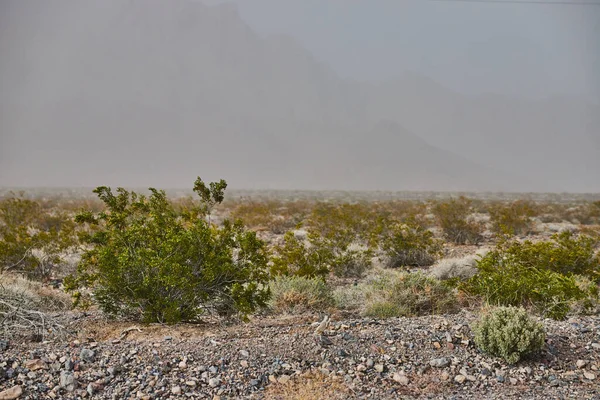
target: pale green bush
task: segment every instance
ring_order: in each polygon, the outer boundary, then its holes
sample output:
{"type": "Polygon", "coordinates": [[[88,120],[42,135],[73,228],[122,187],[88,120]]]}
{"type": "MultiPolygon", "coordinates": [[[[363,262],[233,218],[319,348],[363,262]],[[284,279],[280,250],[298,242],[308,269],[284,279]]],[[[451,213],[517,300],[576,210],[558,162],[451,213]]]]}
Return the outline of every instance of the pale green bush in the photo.
{"type": "Polygon", "coordinates": [[[479,321],[474,324],[473,329],[475,336],[474,340],[477,346],[483,351],[493,356],[502,358],[510,364],[516,363],[524,357],[539,351],[543,347],[545,340],[545,333],[543,325],[533,320],[523,308],[511,307],[498,307],[489,312],[484,314],[479,321]]]}

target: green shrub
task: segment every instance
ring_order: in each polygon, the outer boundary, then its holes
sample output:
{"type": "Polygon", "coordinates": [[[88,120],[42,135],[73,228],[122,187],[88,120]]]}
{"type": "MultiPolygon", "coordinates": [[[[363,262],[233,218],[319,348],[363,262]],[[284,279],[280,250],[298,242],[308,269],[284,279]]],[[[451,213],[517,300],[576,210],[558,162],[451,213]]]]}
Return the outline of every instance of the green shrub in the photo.
{"type": "Polygon", "coordinates": [[[366,295],[366,302],[365,315],[382,318],[394,316],[413,316],[448,313],[457,311],[457,300],[453,289],[441,282],[422,273],[418,272],[392,275],[371,282],[371,289],[366,295]]]}
{"type": "Polygon", "coordinates": [[[442,229],[445,237],[449,240],[457,244],[475,244],[480,242],[482,238],[481,234],[482,230],[482,225],[468,219],[472,211],[472,201],[464,197],[456,199],[452,199],[448,201],[435,203],[432,210],[437,220],[439,225],[442,229]]]}
{"type": "Polygon", "coordinates": [[[61,263],[63,252],[76,244],[76,238],[72,218],[63,212],[42,209],[38,202],[14,195],[0,201],[0,271],[16,271],[25,273],[31,278],[42,279],[42,280],[51,278],[55,272],[55,267],[61,263]]]}
{"type": "Polygon", "coordinates": [[[271,271],[273,275],[291,275],[311,277],[319,276],[324,278],[331,272],[338,276],[347,277],[357,277],[362,275],[364,271],[371,266],[371,251],[340,240],[325,238],[313,231],[309,231],[307,236],[308,242],[298,238],[290,231],[285,234],[283,244],[275,247],[275,255],[272,259],[271,271]]]}
{"type": "Polygon", "coordinates": [[[226,183],[222,181],[205,186],[199,177],[193,190],[201,196],[201,203],[193,208],[178,212],[168,200],[164,191],[151,189],[148,197],[119,188],[115,195],[108,187],[98,187],[94,191],[106,206],[106,210],[97,214],[86,212],[79,214],[76,219],[79,223],[97,225],[97,231],[82,237],[92,248],[84,253],[76,275],[67,280],[68,289],[75,290],[81,285],[93,288],[94,298],[105,312],[153,321],[172,323],[180,321],[194,321],[207,310],[223,314],[239,313],[243,316],[266,304],[269,296],[266,249],[264,243],[256,238],[256,234],[245,230],[241,224],[224,221],[222,228],[212,224],[205,218],[212,207],[223,200],[226,183]]]}
{"type": "Polygon", "coordinates": [[[325,277],[329,272],[329,267],[333,258],[332,250],[323,245],[321,237],[315,234],[308,233],[309,243],[307,244],[303,240],[296,237],[291,230],[284,235],[283,244],[275,246],[274,250],[275,254],[272,258],[271,273],[276,276],[278,275],[308,277],[325,277]]]}
{"type": "Polygon", "coordinates": [[[419,267],[432,265],[441,255],[442,251],[442,246],[439,240],[435,239],[432,232],[413,222],[409,222],[404,224],[396,224],[390,229],[386,233],[382,241],[382,248],[389,259],[389,267],[415,266],[419,267]]]}
{"type": "Polygon", "coordinates": [[[307,311],[317,311],[324,310],[332,306],[334,302],[330,289],[322,279],[297,276],[279,276],[269,283],[272,295],[270,303],[272,307],[276,312],[292,313],[299,313],[307,311]]]}
{"type": "Polygon", "coordinates": [[[492,231],[499,234],[524,235],[531,232],[533,222],[531,218],[537,215],[536,207],[533,203],[523,200],[519,200],[508,204],[497,204],[493,205],[489,208],[490,220],[492,224],[492,231]]]}
{"type": "Polygon", "coordinates": [[[513,307],[499,307],[483,315],[479,321],[474,324],[473,329],[475,335],[474,340],[477,346],[483,351],[493,356],[500,357],[510,364],[516,363],[524,357],[532,354],[538,351],[543,347],[545,340],[545,332],[542,324],[535,322],[527,313],[524,309],[513,307]]]}
{"type": "Polygon", "coordinates": [[[570,310],[573,302],[597,296],[597,288],[590,287],[587,291],[577,284],[578,275],[586,277],[597,283],[600,260],[594,253],[594,240],[586,236],[574,237],[569,231],[553,236],[551,241],[534,243],[529,241],[521,242],[503,239],[494,250],[489,252],[477,262],[478,274],[461,284],[461,288],[469,293],[482,296],[488,303],[509,306],[531,306],[543,315],[557,319],[563,319],[570,310]]]}

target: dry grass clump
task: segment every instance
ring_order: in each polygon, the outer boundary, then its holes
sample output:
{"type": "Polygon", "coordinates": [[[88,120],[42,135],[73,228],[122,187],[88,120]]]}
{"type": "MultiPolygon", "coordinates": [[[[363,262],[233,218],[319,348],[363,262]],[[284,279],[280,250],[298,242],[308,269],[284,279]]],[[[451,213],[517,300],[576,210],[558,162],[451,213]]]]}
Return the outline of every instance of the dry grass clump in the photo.
{"type": "Polygon", "coordinates": [[[334,302],[329,288],[325,281],[319,278],[313,278],[298,276],[279,276],[270,282],[270,287],[272,296],[270,302],[271,308],[278,313],[285,313],[289,314],[302,313],[308,311],[315,311],[324,310],[332,306],[334,302]]]}
{"type": "Polygon", "coordinates": [[[439,280],[448,280],[457,278],[461,280],[469,279],[477,273],[476,263],[477,259],[477,255],[469,255],[461,258],[449,258],[440,260],[430,268],[429,273],[431,276],[439,280]]]}
{"type": "Polygon", "coordinates": [[[389,270],[379,270],[369,276],[362,282],[355,285],[336,289],[333,294],[337,307],[343,310],[359,312],[364,315],[379,318],[385,318],[405,316],[416,316],[455,312],[458,306],[458,301],[454,289],[436,279],[419,272],[413,273],[400,273],[389,270]]]}
{"type": "Polygon", "coordinates": [[[319,373],[309,372],[294,377],[285,384],[275,383],[268,386],[265,392],[265,399],[272,400],[344,400],[352,397],[350,390],[347,386],[342,383],[340,378],[328,376],[319,373]]]}
{"type": "Polygon", "coordinates": [[[8,301],[11,299],[20,299],[22,308],[27,308],[39,311],[50,312],[63,311],[71,308],[71,297],[66,293],[43,284],[37,281],[32,281],[18,274],[4,273],[0,275],[0,300],[8,301]]]}

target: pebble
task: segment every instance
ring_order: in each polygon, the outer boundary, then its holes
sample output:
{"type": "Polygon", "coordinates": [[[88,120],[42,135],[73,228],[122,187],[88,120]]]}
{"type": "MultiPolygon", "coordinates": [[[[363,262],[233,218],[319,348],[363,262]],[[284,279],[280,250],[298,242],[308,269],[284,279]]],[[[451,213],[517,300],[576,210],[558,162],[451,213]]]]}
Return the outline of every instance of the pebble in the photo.
{"type": "Polygon", "coordinates": [[[30,369],[28,370],[34,371],[42,369],[47,369],[47,365],[46,364],[43,360],[39,359],[32,359],[34,360],[29,360],[24,363],[25,368],[30,369]]]}
{"type": "Polygon", "coordinates": [[[178,395],[181,394],[182,390],[180,386],[173,386],[171,389],[171,393],[174,395],[178,395]]]}
{"type": "Polygon", "coordinates": [[[584,373],[584,377],[589,380],[594,380],[596,379],[596,375],[593,373],[589,371],[585,371],[584,373]]]}
{"type": "Polygon", "coordinates": [[[409,384],[409,379],[406,375],[402,374],[396,372],[396,373],[393,374],[393,380],[398,383],[405,386],[409,384]]]}
{"type": "Polygon", "coordinates": [[[577,360],[576,364],[577,368],[581,369],[586,367],[588,365],[588,361],[586,360],[577,360]]]}
{"type": "Polygon", "coordinates": [[[377,372],[381,373],[383,372],[385,367],[384,366],[383,364],[375,364],[374,368],[377,372]]]}
{"type": "Polygon", "coordinates": [[[450,364],[450,360],[446,358],[435,358],[437,359],[432,359],[429,363],[431,367],[439,368],[443,368],[449,366],[450,364]]]}
{"type": "Polygon", "coordinates": [[[210,379],[209,380],[209,386],[214,388],[220,385],[220,380],[217,378],[212,378],[210,379]]]}
{"type": "Polygon", "coordinates": [[[287,384],[290,380],[292,378],[288,375],[281,375],[278,379],[277,377],[277,382],[281,384],[287,384]]]}
{"type": "Polygon", "coordinates": [[[69,392],[73,392],[76,388],[77,382],[73,374],[73,373],[63,371],[60,375],[59,382],[60,387],[64,389],[69,392]]]}
{"type": "Polygon", "coordinates": [[[465,382],[467,378],[463,375],[461,374],[454,376],[454,381],[461,384],[465,382]]]}
{"type": "Polygon", "coordinates": [[[93,363],[95,360],[96,353],[91,349],[83,348],[80,353],[80,359],[85,362],[88,363],[93,363]]]}

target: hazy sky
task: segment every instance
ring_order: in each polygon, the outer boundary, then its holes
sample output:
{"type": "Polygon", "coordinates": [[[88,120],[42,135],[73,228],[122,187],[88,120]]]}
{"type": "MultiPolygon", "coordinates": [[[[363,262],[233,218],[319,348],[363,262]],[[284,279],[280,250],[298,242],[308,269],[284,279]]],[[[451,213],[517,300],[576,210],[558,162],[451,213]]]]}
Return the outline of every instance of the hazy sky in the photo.
{"type": "MultiPolygon", "coordinates": [[[[237,4],[240,14],[254,30],[266,34],[288,34],[294,37],[313,53],[317,59],[326,63],[342,76],[360,80],[380,80],[392,78],[407,70],[418,71],[453,89],[471,93],[493,92],[535,97],[557,94],[585,94],[600,99],[600,0],[598,6],[574,5],[516,4],[481,3],[416,0],[304,0],[300,1],[278,0],[229,0],[237,4]]],[[[204,0],[210,4],[227,2],[220,0],[204,0]]]]}
{"type": "Polygon", "coordinates": [[[209,179],[223,178],[236,188],[412,190],[496,190],[600,192],[600,0],[588,5],[529,4],[533,2],[565,0],[121,0],[0,0],[0,186],[129,186],[186,187],[199,175],[209,179]]]}

